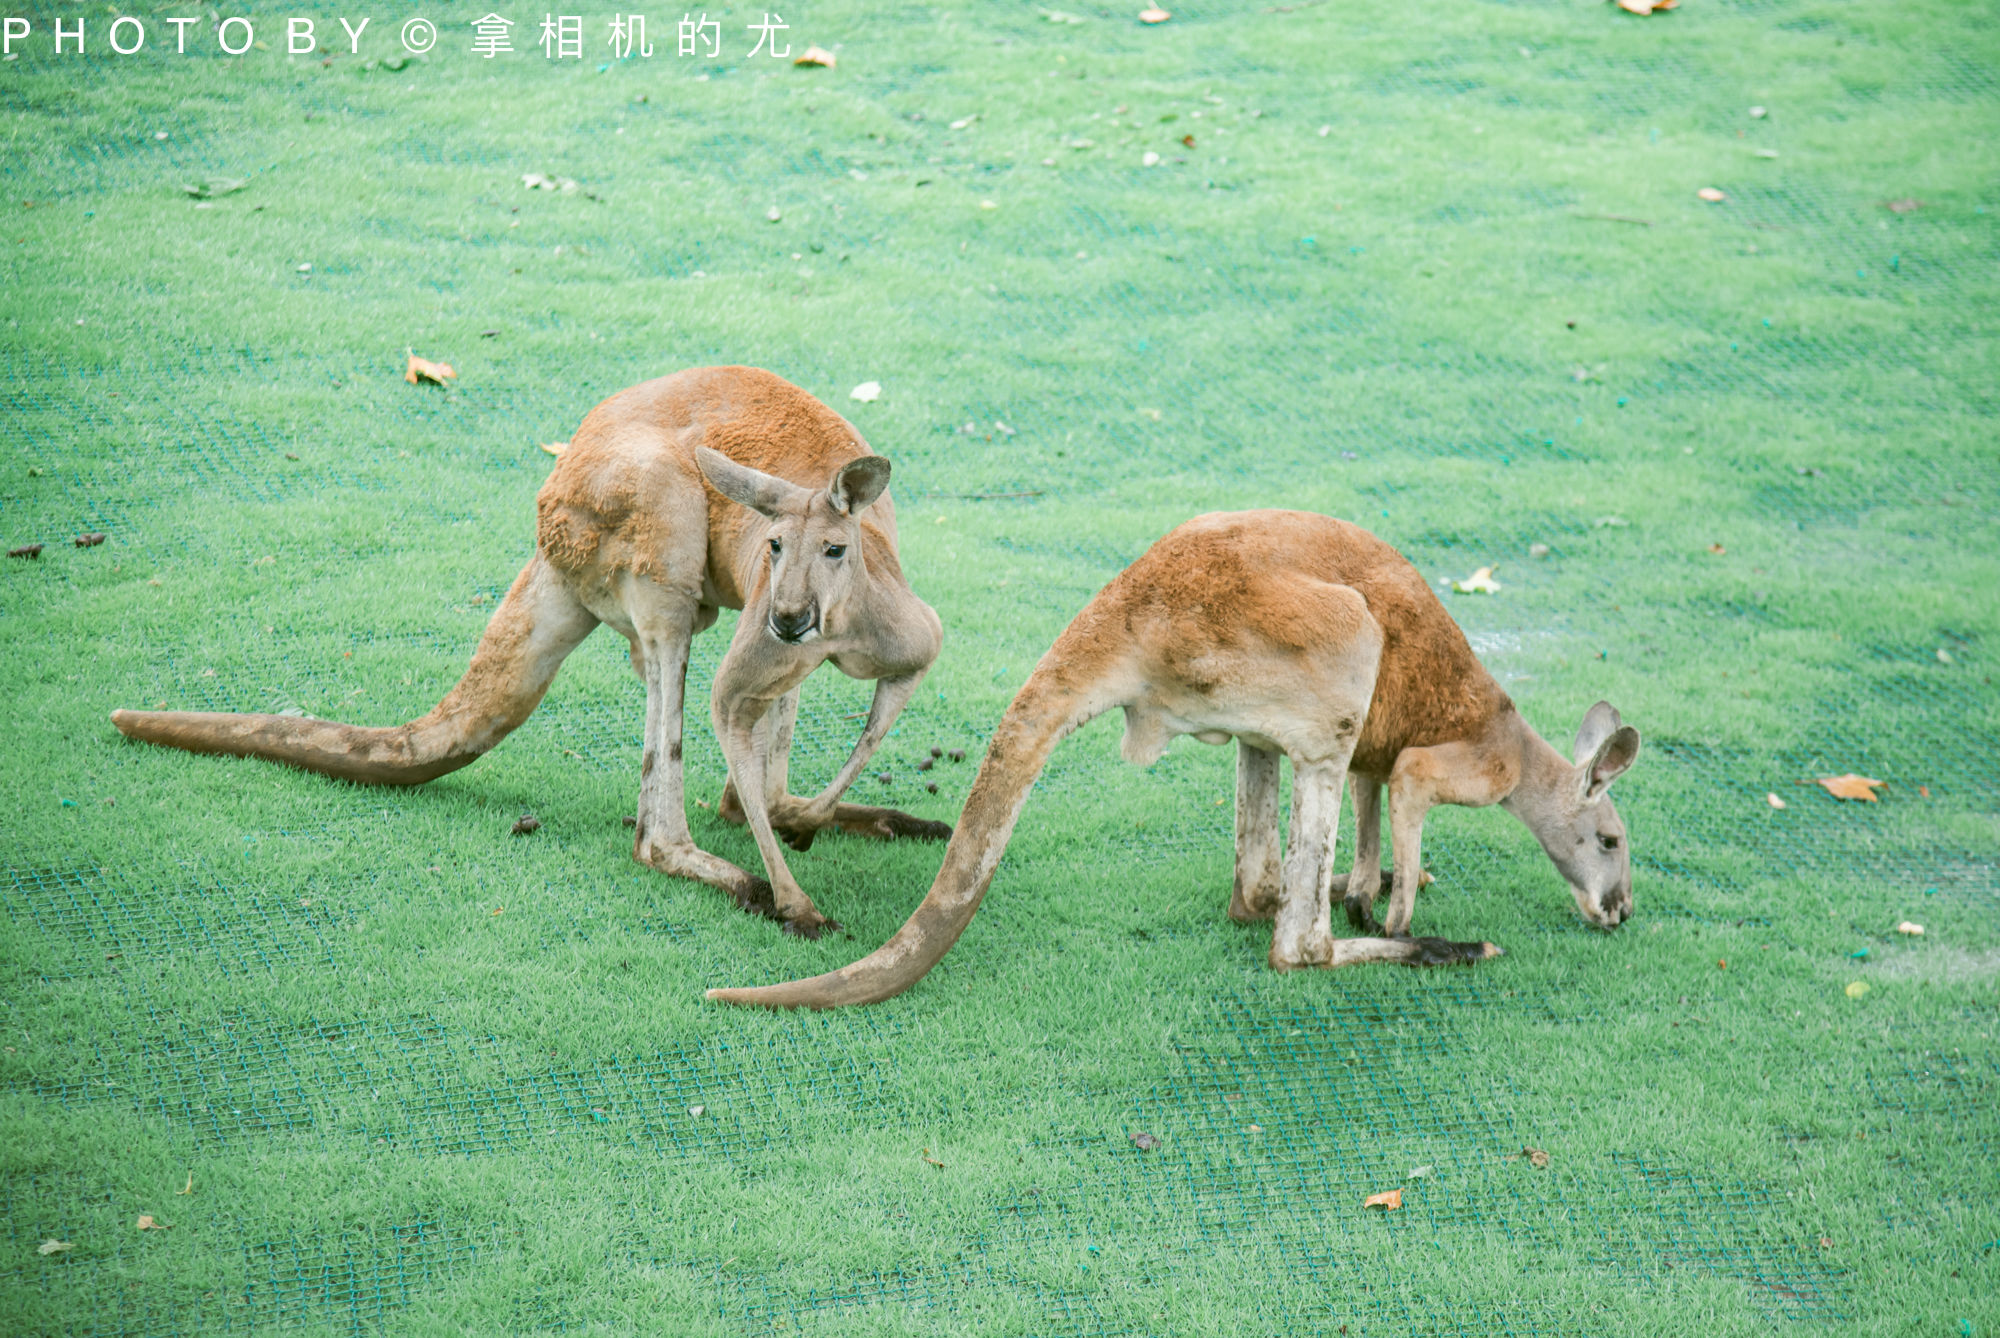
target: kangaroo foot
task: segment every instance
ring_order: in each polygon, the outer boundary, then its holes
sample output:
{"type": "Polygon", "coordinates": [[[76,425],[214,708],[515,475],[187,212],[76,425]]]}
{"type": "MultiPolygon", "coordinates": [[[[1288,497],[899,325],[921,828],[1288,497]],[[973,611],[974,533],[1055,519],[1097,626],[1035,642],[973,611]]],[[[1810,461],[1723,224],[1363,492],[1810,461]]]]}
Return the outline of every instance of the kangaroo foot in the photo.
{"type": "Polygon", "coordinates": [[[635,842],[634,859],[662,873],[701,882],[726,894],[743,910],[772,919],[781,919],[773,890],[769,882],[697,847],[691,843],[659,844],[652,842],[642,833],[635,842]]]}
{"type": "Polygon", "coordinates": [[[1433,937],[1422,937],[1414,940],[1416,954],[1405,962],[1413,967],[1468,964],[1504,955],[1503,950],[1489,942],[1462,942],[1433,937]]]}
{"type": "Polygon", "coordinates": [[[920,818],[902,811],[889,808],[842,803],[835,807],[833,823],[849,834],[880,840],[912,839],[942,841],[950,839],[953,829],[949,824],[920,818]]]}
{"type": "MultiPolygon", "coordinates": [[[[1389,866],[1384,866],[1381,870],[1378,888],[1375,895],[1379,898],[1390,890],[1393,880],[1393,869],[1389,866]]],[[[1345,895],[1350,887],[1351,874],[1339,874],[1332,879],[1330,885],[1331,892],[1336,895],[1345,895]]],[[[1436,880],[1428,870],[1420,871],[1418,884],[1420,888],[1430,885],[1436,880]]]]}
{"type": "Polygon", "coordinates": [[[1366,897],[1345,899],[1342,903],[1349,923],[1356,930],[1363,934],[1379,936],[1384,933],[1383,927],[1373,914],[1372,899],[1366,897]]]}
{"type": "Polygon", "coordinates": [[[782,930],[785,934],[815,941],[827,933],[839,932],[843,927],[840,923],[814,911],[783,920],[782,930]]]}
{"type": "Polygon", "coordinates": [[[1233,890],[1227,913],[1231,920],[1240,924],[1250,924],[1270,921],[1275,918],[1281,899],[1278,889],[1253,889],[1247,896],[1243,888],[1239,886],[1233,890]]]}

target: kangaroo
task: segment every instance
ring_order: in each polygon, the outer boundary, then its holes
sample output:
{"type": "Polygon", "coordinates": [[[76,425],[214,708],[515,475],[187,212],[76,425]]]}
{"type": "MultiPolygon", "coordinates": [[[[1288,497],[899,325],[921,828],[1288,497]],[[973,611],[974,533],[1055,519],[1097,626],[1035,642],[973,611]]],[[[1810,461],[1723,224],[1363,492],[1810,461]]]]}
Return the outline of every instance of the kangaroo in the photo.
{"type": "Polygon", "coordinates": [[[1635,761],[1640,739],[1605,702],[1587,712],[1570,761],[1538,735],[1484,668],[1421,575],[1388,544],[1344,520],[1270,510],[1200,516],[1170,532],[1091,601],[1044,656],[997,726],[932,890],[888,944],[843,970],[767,988],[709,990],[708,997],[730,1003],[823,1008],[889,999],[917,982],[954,944],[985,894],[1031,788],[1058,741],[1112,707],[1125,711],[1124,759],[1147,766],[1183,733],[1214,745],[1237,740],[1235,884],[1228,913],[1239,921],[1275,919],[1268,964],[1276,970],[1383,962],[1426,966],[1496,957],[1495,945],[1406,937],[1421,871],[1421,823],[1434,804],[1502,805],[1532,830],[1570,886],[1581,913],[1603,928],[1616,927],[1631,911],[1629,850],[1606,787],[1635,761]],[[1342,885],[1349,918],[1369,927],[1379,885],[1379,792],[1388,786],[1393,865],[1387,937],[1333,938],[1330,893],[1342,885]],[[1342,884],[1333,871],[1334,840],[1343,780],[1353,774],[1359,833],[1353,871],[1342,884]],[[1294,789],[1289,852],[1282,848],[1278,820],[1280,756],[1292,760],[1294,789]]]}
{"type": "Polygon", "coordinates": [[[464,767],[488,751],[532,714],[566,658],[601,621],[625,636],[647,696],[634,858],[656,870],[712,885],[805,938],[835,928],[792,878],[775,838],[803,849],[827,826],[875,838],[947,838],[951,827],[894,810],[839,802],[940,653],[943,632],[937,614],[910,590],[898,562],[888,460],[870,453],[854,426],[806,392],[765,370],[724,367],[685,371],[622,390],[590,411],[538,494],[537,548],[492,617],[464,677],[431,713],[403,726],[371,728],[269,714],[115,711],[111,720],[125,736],[197,752],[259,757],[370,785],[414,785],[464,767]],[[769,881],[696,848],[683,810],[683,697],[692,637],[714,623],[722,606],[744,610],[713,684],[711,714],[731,775],[717,809],[754,833],[769,881]],[[801,681],[826,660],[851,677],[876,680],[871,708],[853,753],[827,788],[809,800],[788,794],[787,764],[801,681]]]}

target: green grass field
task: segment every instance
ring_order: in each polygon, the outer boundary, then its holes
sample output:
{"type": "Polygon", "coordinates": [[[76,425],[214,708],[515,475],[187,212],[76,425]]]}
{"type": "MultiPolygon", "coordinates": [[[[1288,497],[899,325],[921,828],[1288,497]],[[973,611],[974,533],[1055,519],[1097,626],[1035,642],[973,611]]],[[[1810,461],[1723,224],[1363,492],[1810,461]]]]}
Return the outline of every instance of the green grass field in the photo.
{"type": "MultiPolygon", "coordinates": [[[[790,5],[786,41],[838,49],[832,71],[747,55],[761,8],[724,10],[722,59],[675,56],[675,12],[651,16],[653,59],[610,60],[605,13],[584,13],[584,58],[548,61],[520,9],[513,58],[474,58],[466,9],[425,61],[390,60],[408,6],[379,7],[354,57],[334,20],[369,7],[254,2],[258,50],[221,57],[205,9],[180,56],[154,13],[146,53],[109,52],[110,6],[37,4],[0,77],[0,539],[46,550],[0,563],[0,1330],[130,1336],[272,1329],[399,1333],[1721,1335],[1818,1328],[1863,1334],[2000,1334],[2000,736],[1995,327],[2000,301],[2000,29],[1989,7],[1929,0],[1695,0],[1647,20],[1590,2],[1181,6],[1157,28],[1122,7],[790,5]],[[667,370],[728,361],[771,367],[837,406],[894,462],[906,568],[947,627],[945,655],[860,788],[932,818],[955,816],[986,736],[1030,666],[1093,592],[1167,528],[1200,511],[1282,504],[1356,519],[1439,579],[1495,564],[1500,593],[1443,597],[1530,720],[1558,741],[1604,696],[1646,737],[1618,798],[1635,846],[1635,918],[1614,936],[1589,929],[1529,835],[1497,810],[1434,815],[1419,932],[1497,940],[1509,955],[1471,970],[1272,976],[1265,931],[1228,922],[1233,753],[1184,741],[1148,771],[1122,766],[1106,719],[1060,748],[972,929],[923,985],[881,1007],[812,1017],[723,1010],[700,992],[829,969],[881,943],[924,894],[942,849],[826,838],[791,867],[848,936],[804,944],[628,857],[644,694],[610,632],[584,644],[532,721],[475,767],[398,792],[126,744],[106,721],[114,706],[274,710],[389,724],[425,711],[458,676],[497,597],[527,557],[546,454],[604,394],[667,370]],[[1806,781],[1853,771],[1886,781],[1878,803],[1840,802],[1806,781]],[[972,750],[930,797],[913,766],[933,745],[972,750]],[[340,54],[287,57],[283,19],[298,13],[340,54]],[[408,349],[458,368],[451,390],[401,380],[408,349]],[[83,19],[86,53],[53,54],[49,25],[83,19]]],[[[856,733],[865,685],[808,684],[793,774],[828,776],[856,733]]],[[[687,748],[690,796],[712,806],[725,777],[704,706],[733,615],[697,641],[687,748]]],[[[754,869],[748,836],[693,808],[697,840],[754,869]]]]}

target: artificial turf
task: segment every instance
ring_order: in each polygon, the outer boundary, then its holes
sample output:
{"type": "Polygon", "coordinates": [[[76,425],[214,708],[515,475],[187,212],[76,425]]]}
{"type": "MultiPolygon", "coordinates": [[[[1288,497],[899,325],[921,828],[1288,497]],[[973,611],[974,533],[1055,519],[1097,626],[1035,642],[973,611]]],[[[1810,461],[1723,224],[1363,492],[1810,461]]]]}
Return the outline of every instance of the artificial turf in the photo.
{"type": "MultiPolygon", "coordinates": [[[[0,563],[0,980],[0,1328],[57,1335],[225,1331],[1147,1334],[1732,1334],[1791,1328],[1982,1336],[2000,1330],[2000,830],[1994,336],[2000,31],[1983,5],[1694,0],[1645,20],[1597,3],[1188,7],[1150,28],[1122,7],[790,5],[781,40],[836,49],[834,70],[747,56],[755,10],[723,10],[723,58],[678,57],[675,13],[652,16],[654,57],[615,60],[592,13],[581,60],[546,60],[520,10],[511,58],[475,58],[465,12],[426,60],[390,60],[407,8],[380,11],[352,57],[329,4],[243,6],[265,48],[224,58],[201,8],[186,53],[111,54],[108,10],[40,4],[1,74],[0,539],[45,550],[0,563]],[[946,624],[946,652],[862,788],[929,817],[954,817],[984,738],[1029,667],[1094,590],[1172,524],[1207,509],[1291,505],[1361,521],[1439,579],[1497,564],[1498,594],[1443,596],[1530,720],[1563,743],[1592,700],[1610,698],[1647,741],[1616,795],[1636,852],[1635,918],[1611,936],[1585,927],[1531,837],[1499,812],[1440,811],[1429,825],[1418,931],[1501,942],[1508,956],[1469,970],[1269,974],[1264,930],[1229,923],[1231,755],[1186,740],[1145,772],[1121,766],[1105,720],[1056,754],[979,918],[930,978],[890,1004],[828,1016],[726,1011],[700,992],[830,968],[884,940],[926,890],[941,850],[825,838],[791,867],[851,936],[804,944],[628,859],[643,695],[611,633],[585,643],[533,720],[478,765],[413,791],[378,790],[124,743],[105,718],[118,705],[285,711],[385,724],[422,712],[455,680],[497,596],[528,555],[544,456],[605,393],[667,370],[724,361],[768,366],[834,403],[894,465],[905,568],[946,624]],[[1851,771],[1886,781],[1877,803],[1841,802],[1807,781],[1851,771]],[[284,19],[311,14],[330,53],[288,57],[284,19]],[[409,350],[456,366],[450,389],[402,381],[409,350]],[[50,25],[83,18],[85,54],[52,52],[50,25]],[[918,775],[932,745],[973,755],[918,775]]],[[[846,752],[865,686],[811,683],[794,773],[823,778],[846,752]]],[[[687,754],[691,797],[713,804],[724,777],[702,705],[731,619],[697,641],[687,754]]],[[[754,869],[751,841],[695,807],[697,839],[754,869]]]]}

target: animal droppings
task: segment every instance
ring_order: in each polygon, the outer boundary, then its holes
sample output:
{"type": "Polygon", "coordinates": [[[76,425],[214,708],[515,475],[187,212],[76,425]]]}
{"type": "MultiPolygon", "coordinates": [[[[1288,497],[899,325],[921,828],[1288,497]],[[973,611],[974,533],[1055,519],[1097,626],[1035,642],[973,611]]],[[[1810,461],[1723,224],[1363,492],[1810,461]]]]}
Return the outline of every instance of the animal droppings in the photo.
{"type": "Polygon", "coordinates": [[[7,556],[12,558],[37,559],[45,546],[41,543],[35,543],[21,546],[8,550],[7,556]]]}
{"type": "Polygon", "coordinates": [[[965,761],[966,754],[964,749],[952,749],[948,754],[951,761],[955,763],[965,761]]]}
{"type": "Polygon", "coordinates": [[[933,760],[943,756],[943,748],[933,745],[929,751],[929,755],[933,760]]]}
{"type": "Polygon", "coordinates": [[[916,765],[916,769],[921,772],[926,772],[932,769],[935,764],[935,758],[931,757],[927,757],[919,761],[916,765]]]}
{"type": "Polygon", "coordinates": [[[529,813],[524,813],[513,825],[511,829],[512,833],[518,835],[531,834],[540,828],[541,824],[540,819],[529,813]]]}
{"type": "Polygon", "coordinates": [[[877,775],[877,780],[882,784],[886,785],[892,783],[892,773],[884,772],[877,775]]]}
{"type": "Polygon", "coordinates": [[[1133,1145],[1142,1152],[1156,1150],[1161,1144],[1161,1140],[1146,1131],[1132,1135],[1130,1140],[1133,1145]]]}
{"type": "Polygon", "coordinates": [[[925,788],[928,793],[933,794],[938,793],[939,788],[936,782],[927,782],[925,788]]]}
{"type": "Polygon", "coordinates": [[[1532,1147],[1524,1147],[1519,1156],[1526,1159],[1533,1168],[1540,1169],[1546,1169],[1550,1163],[1550,1156],[1546,1151],[1532,1147]]]}
{"type": "Polygon", "coordinates": [[[636,828],[637,822],[637,815],[628,814],[621,818],[621,825],[627,829],[636,828]]]}
{"type": "Polygon", "coordinates": [[[101,532],[92,532],[79,535],[73,541],[75,546],[79,548],[95,547],[105,542],[107,535],[101,532]]]}

